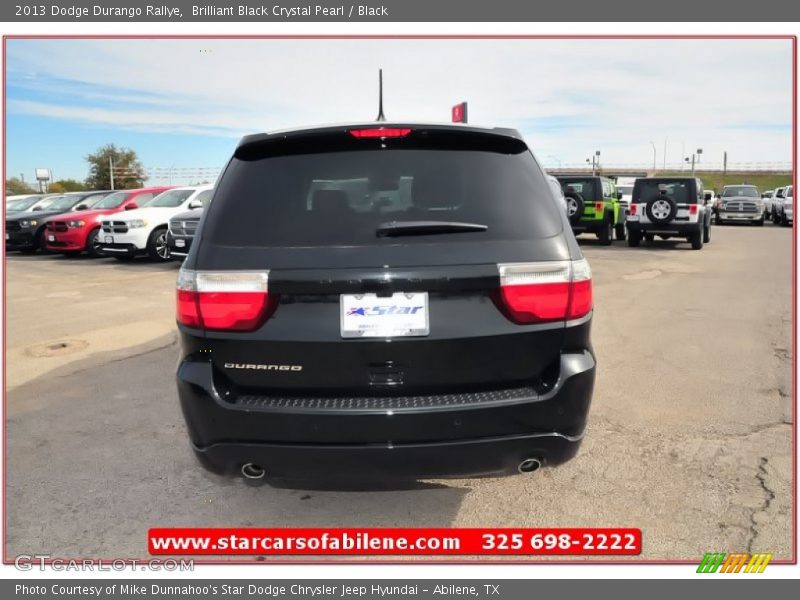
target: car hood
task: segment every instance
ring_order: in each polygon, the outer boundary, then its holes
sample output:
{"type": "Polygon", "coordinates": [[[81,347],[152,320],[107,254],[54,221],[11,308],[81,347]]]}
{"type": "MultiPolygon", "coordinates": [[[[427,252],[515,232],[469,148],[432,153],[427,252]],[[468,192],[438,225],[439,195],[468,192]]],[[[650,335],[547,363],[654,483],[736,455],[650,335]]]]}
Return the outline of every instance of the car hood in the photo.
{"type": "Polygon", "coordinates": [[[9,213],[6,216],[6,221],[15,220],[29,220],[34,219],[38,221],[41,221],[57,215],[68,214],[72,217],[74,215],[77,219],[79,215],[83,215],[85,211],[68,211],[65,213],[62,209],[57,211],[39,211],[31,212],[9,213]]]}
{"type": "Polygon", "coordinates": [[[170,218],[174,215],[185,210],[184,208],[179,206],[174,208],[170,207],[146,207],[122,212],[114,217],[114,221],[128,221],[136,219],[143,219],[149,222],[153,221],[167,223],[170,218]]]}
{"type": "Polygon", "coordinates": [[[170,220],[190,221],[195,220],[199,220],[203,213],[203,208],[198,208],[187,211],[181,212],[172,216],[171,216],[170,220]]]}
{"type": "Polygon", "coordinates": [[[70,220],[80,219],[86,221],[99,220],[103,215],[112,214],[122,210],[118,208],[114,208],[110,209],[92,209],[67,213],[59,213],[65,216],[69,216],[70,220]]]}

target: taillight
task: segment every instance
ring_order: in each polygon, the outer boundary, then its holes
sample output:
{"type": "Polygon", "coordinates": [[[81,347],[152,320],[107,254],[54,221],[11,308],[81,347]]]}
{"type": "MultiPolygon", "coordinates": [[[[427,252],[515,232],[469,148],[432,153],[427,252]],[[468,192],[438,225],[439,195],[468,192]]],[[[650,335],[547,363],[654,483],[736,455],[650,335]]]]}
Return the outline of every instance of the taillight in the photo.
{"type": "Polygon", "coordinates": [[[245,271],[223,271],[217,272],[186,270],[181,269],[178,276],[177,287],[177,321],[185,326],[215,330],[238,331],[253,331],[265,322],[275,308],[276,298],[268,294],[268,271],[259,272],[245,271]]]}
{"type": "Polygon", "coordinates": [[[632,203],[631,205],[630,203],[629,211],[631,215],[636,215],[637,213],[637,205],[632,203]]]}
{"type": "Polygon", "coordinates": [[[699,206],[696,204],[690,204],[689,209],[689,214],[691,215],[695,215],[697,214],[699,210],[699,206]]]}
{"type": "Polygon", "coordinates": [[[583,259],[576,261],[561,261],[534,263],[502,264],[498,265],[500,273],[499,307],[511,321],[522,324],[548,322],[579,318],[589,313],[592,308],[591,272],[587,261],[583,259]]]}
{"type": "Polygon", "coordinates": [[[595,211],[597,212],[601,212],[603,209],[603,203],[601,202],[596,202],[595,207],[595,211]]]}
{"type": "Polygon", "coordinates": [[[411,130],[410,128],[394,128],[378,127],[380,128],[354,129],[349,130],[349,133],[356,138],[394,138],[407,136],[411,130]]]}

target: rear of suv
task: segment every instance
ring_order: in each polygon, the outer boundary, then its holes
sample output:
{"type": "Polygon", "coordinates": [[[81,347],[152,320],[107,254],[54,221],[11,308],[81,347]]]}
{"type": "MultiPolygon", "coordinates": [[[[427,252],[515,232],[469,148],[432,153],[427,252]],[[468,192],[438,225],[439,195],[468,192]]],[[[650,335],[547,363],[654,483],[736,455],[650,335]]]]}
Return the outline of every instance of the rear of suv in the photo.
{"type": "Polygon", "coordinates": [[[538,163],[517,131],[456,125],[372,124],[253,135],[243,138],[220,179],[177,281],[177,320],[182,345],[176,384],[193,449],[203,465],[214,472],[268,480],[401,480],[530,472],[574,457],[584,434],[595,377],[595,360],[590,340],[592,289],[590,270],[538,163]]]}
{"type": "Polygon", "coordinates": [[[566,198],[569,219],[574,233],[594,233],[602,245],[610,245],[615,237],[619,240],[626,240],[626,230],[625,226],[626,210],[620,203],[622,195],[617,189],[614,181],[608,178],[597,176],[558,176],[566,198]]]}
{"type": "Polygon", "coordinates": [[[705,243],[711,242],[710,228],[711,224],[711,207],[705,203],[703,184],[699,179],[691,177],[655,177],[637,179],[634,186],[632,201],[627,219],[628,235],[628,246],[637,247],[643,238],[651,243],[657,236],[665,240],[676,237],[683,238],[690,243],[693,249],[702,249],[705,243]]]}

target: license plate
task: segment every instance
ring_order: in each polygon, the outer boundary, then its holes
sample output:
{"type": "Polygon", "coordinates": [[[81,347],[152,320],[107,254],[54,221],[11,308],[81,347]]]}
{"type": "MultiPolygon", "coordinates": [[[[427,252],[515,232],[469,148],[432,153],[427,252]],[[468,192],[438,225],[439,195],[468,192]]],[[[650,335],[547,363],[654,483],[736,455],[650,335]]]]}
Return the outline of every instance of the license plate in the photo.
{"type": "Polygon", "coordinates": [[[104,236],[104,243],[109,244],[113,243],[113,236],[104,236]]]}
{"type": "Polygon", "coordinates": [[[178,247],[183,248],[185,245],[185,240],[180,239],[176,239],[175,242],[175,246],[178,247]]]}
{"type": "Polygon", "coordinates": [[[55,240],[55,236],[53,235],[49,235],[48,234],[47,239],[50,242],[54,242],[55,240]]]}
{"type": "Polygon", "coordinates": [[[374,294],[340,295],[340,317],[341,337],[346,338],[373,337],[400,337],[425,336],[429,334],[428,297],[428,292],[396,293],[389,297],[379,297],[374,294]]]}

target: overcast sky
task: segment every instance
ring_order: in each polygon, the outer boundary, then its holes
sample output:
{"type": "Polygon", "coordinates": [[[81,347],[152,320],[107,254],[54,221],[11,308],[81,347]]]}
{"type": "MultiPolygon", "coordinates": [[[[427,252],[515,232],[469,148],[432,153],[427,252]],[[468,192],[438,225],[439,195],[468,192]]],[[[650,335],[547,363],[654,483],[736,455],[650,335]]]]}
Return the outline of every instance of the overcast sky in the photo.
{"type": "Polygon", "coordinates": [[[597,149],[606,164],[653,164],[653,141],[659,166],[663,163],[666,137],[668,162],[676,163],[699,146],[704,150],[703,161],[720,162],[726,149],[731,163],[791,161],[791,41],[785,40],[74,40],[9,40],[7,47],[7,166],[9,175],[24,173],[29,180],[35,167],[50,167],[56,177],[86,177],[85,154],[110,141],[136,149],[146,167],[222,167],[240,135],[307,124],[373,120],[377,111],[377,68],[384,68],[386,116],[391,120],[449,121],[451,105],[468,100],[470,123],[517,127],[546,166],[581,163],[597,149]]]}

